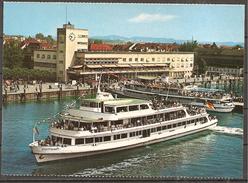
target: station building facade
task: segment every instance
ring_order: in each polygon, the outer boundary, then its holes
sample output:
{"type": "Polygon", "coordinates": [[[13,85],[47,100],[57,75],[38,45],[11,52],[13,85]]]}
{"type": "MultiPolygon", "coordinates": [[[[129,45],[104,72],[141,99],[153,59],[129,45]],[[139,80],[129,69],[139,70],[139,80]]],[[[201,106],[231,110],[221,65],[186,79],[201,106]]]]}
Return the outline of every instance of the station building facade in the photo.
{"type": "Polygon", "coordinates": [[[88,79],[94,79],[96,75],[101,73],[107,75],[112,75],[116,77],[120,77],[131,78],[139,76],[168,76],[174,78],[188,77],[192,75],[194,60],[194,52],[121,52],[111,51],[99,52],[94,52],[88,51],[88,30],[84,29],[76,29],[72,24],[66,24],[61,28],[57,29],[57,50],[39,50],[34,52],[34,68],[39,69],[49,70],[56,73],[58,81],[66,81],[69,79],[83,79],[84,81],[88,79]]]}
{"type": "Polygon", "coordinates": [[[79,77],[84,79],[89,78],[93,79],[94,75],[102,73],[108,75],[115,75],[116,77],[133,78],[140,76],[148,76],[157,77],[162,75],[171,77],[176,78],[188,77],[192,75],[194,55],[193,53],[164,53],[158,52],[154,53],[138,52],[81,52],[77,51],[75,54],[75,65],[71,67],[67,71],[71,78],[75,79],[79,77]]]}

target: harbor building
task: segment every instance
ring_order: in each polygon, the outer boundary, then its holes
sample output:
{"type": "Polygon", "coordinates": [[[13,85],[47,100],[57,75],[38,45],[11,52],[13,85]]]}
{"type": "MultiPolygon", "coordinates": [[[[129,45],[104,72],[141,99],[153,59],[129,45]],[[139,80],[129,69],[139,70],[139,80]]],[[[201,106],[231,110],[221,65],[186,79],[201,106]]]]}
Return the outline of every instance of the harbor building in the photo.
{"type": "Polygon", "coordinates": [[[153,53],[143,52],[84,52],[76,51],[75,54],[75,65],[68,69],[68,74],[71,78],[75,79],[79,77],[85,79],[94,79],[94,75],[102,73],[102,74],[115,75],[116,77],[133,78],[139,75],[144,76],[156,77],[164,75],[175,78],[179,78],[188,77],[192,75],[194,55],[193,53],[177,52],[179,53],[167,53],[157,52],[153,53]]]}
{"type": "Polygon", "coordinates": [[[35,54],[34,61],[34,68],[36,69],[49,71],[53,73],[56,73],[57,63],[57,51],[55,50],[37,50],[39,51],[34,51],[34,56],[35,54]]]}
{"type": "Polygon", "coordinates": [[[77,51],[87,51],[88,49],[88,30],[86,29],[77,29],[73,27],[75,26],[69,23],[63,25],[63,28],[58,28],[57,31],[57,49],[53,50],[40,50],[34,51],[34,69],[47,70],[53,71],[55,70],[58,82],[59,81],[67,81],[68,79],[66,70],[74,64],[74,52],[77,51]]]}
{"type": "Polygon", "coordinates": [[[117,77],[133,78],[138,76],[168,76],[174,78],[190,77],[192,74],[194,63],[194,52],[159,52],[161,51],[154,52],[124,51],[110,51],[108,50],[99,52],[95,51],[88,51],[89,44],[88,41],[88,29],[76,29],[73,24],[68,23],[63,25],[63,28],[57,28],[57,49],[51,50],[40,50],[34,51],[34,69],[47,70],[56,72],[57,80],[60,81],[67,81],[70,79],[80,79],[84,80],[90,79],[94,79],[96,75],[101,73],[106,74],[111,74],[117,77]]]}
{"type": "Polygon", "coordinates": [[[207,66],[207,68],[206,75],[210,74],[217,75],[223,74],[237,76],[242,76],[243,74],[243,68],[238,66],[236,67],[238,68],[230,67],[221,67],[211,66],[207,66]]]}

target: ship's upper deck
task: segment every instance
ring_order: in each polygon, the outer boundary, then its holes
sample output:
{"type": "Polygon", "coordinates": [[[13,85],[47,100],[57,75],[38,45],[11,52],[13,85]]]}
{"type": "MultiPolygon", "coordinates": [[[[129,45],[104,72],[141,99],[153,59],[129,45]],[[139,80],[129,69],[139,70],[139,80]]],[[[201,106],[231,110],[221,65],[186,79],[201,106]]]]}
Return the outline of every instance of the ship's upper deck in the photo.
{"type": "Polygon", "coordinates": [[[98,103],[104,102],[105,105],[116,107],[117,106],[128,106],[135,105],[146,104],[150,102],[146,100],[145,100],[130,98],[117,98],[113,99],[106,100],[96,99],[84,99],[83,102],[87,102],[98,103]]]}

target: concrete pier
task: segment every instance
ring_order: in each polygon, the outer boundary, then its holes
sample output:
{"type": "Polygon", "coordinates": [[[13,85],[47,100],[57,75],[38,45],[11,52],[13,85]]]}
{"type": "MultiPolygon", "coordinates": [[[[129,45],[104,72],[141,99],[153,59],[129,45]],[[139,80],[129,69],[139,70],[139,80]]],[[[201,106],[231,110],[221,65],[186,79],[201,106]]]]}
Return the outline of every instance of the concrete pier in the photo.
{"type": "Polygon", "coordinates": [[[88,85],[78,86],[73,86],[69,85],[61,84],[57,86],[52,83],[45,83],[47,84],[25,85],[19,85],[20,90],[11,91],[8,89],[4,89],[3,94],[3,102],[24,102],[30,100],[41,100],[57,98],[57,99],[61,99],[65,97],[78,96],[86,95],[94,93],[94,89],[90,88],[88,85]]]}

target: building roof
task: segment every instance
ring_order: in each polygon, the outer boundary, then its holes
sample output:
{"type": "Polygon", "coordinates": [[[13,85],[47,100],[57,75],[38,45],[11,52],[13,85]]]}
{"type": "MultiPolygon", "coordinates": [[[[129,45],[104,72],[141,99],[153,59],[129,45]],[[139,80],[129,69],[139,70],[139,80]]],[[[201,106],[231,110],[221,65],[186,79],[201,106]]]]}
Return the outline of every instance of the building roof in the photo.
{"type": "Polygon", "coordinates": [[[36,45],[34,46],[39,47],[37,48],[41,50],[44,49],[42,50],[49,49],[53,49],[53,44],[50,43],[45,40],[38,40],[34,38],[31,38],[27,39],[23,41],[22,40],[21,47],[23,49],[32,45],[36,45]]]}
{"type": "Polygon", "coordinates": [[[108,44],[100,44],[92,43],[91,45],[90,43],[89,50],[92,51],[112,51],[113,50],[113,46],[108,44]]]}

